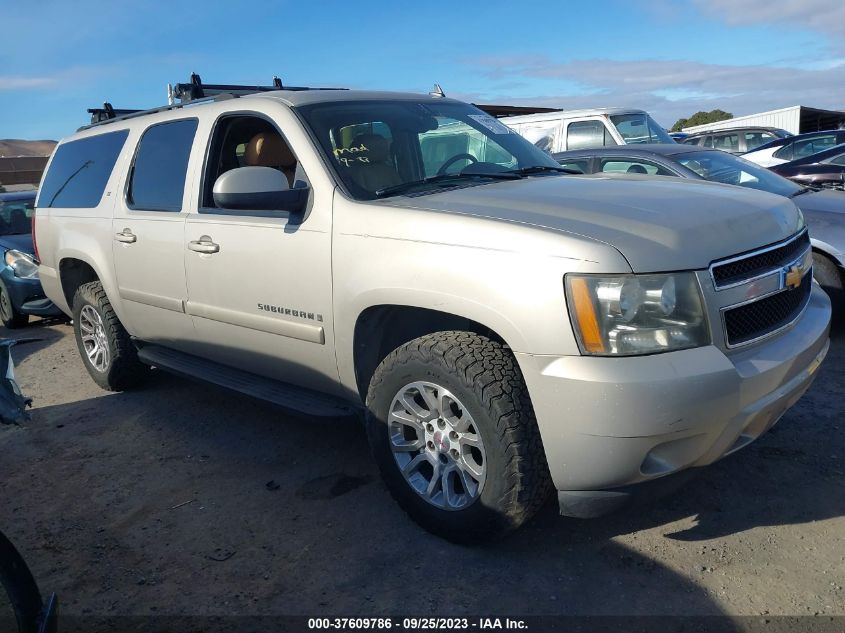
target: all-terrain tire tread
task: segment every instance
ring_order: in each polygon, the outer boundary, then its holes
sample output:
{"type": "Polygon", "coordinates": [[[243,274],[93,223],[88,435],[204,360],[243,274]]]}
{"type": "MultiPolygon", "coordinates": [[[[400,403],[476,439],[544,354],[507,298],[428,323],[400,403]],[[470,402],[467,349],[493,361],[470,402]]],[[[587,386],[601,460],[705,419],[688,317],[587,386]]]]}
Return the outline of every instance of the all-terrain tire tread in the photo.
{"type": "Polygon", "coordinates": [[[499,342],[472,332],[462,331],[444,331],[422,336],[394,350],[379,365],[370,383],[367,400],[369,406],[386,377],[402,365],[414,362],[425,364],[437,363],[455,375],[467,386],[479,394],[491,419],[495,421],[499,437],[505,451],[507,462],[503,473],[509,484],[498,501],[508,525],[507,530],[515,529],[533,516],[544,504],[552,489],[552,485],[545,453],[532,404],[519,367],[509,348],[499,342]]]}
{"type": "Polygon", "coordinates": [[[137,350],[114,310],[100,281],[94,281],[79,286],[74,297],[73,308],[74,318],[78,319],[79,312],[82,308],[81,302],[88,302],[97,307],[100,311],[107,337],[111,344],[111,362],[109,370],[101,381],[95,374],[91,374],[102,388],[112,391],[121,391],[135,385],[147,375],[149,369],[138,360],[137,350]]]}

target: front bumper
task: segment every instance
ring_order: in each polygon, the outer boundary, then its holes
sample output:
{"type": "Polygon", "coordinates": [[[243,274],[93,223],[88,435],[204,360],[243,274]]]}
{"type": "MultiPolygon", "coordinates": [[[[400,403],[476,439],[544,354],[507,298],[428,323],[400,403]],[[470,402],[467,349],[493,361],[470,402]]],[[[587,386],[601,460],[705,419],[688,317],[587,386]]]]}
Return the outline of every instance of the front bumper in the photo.
{"type": "Polygon", "coordinates": [[[591,517],[613,508],[613,502],[603,511],[588,502],[594,497],[606,499],[629,487],[679,473],[689,468],[707,465],[749,444],[774,424],[808,389],[829,347],[830,302],[826,294],[814,283],[807,309],[789,329],[747,349],[725,352],[714,346],[648,356],[619,358],[579,356],[558,357],[516,354],[532,398],[551,473],[564,514],[591,517]]]}
{"type": "Polygon", "coordinates": [[[61,310],[46,297],[39,278],[31,279],[20,278],[14,275],[14,271],[10,267],[6,266],[0,269],[0,280],[7,292],[13,306],[17,313],[40,316],[56,316],[61,314],[61,310]]]}

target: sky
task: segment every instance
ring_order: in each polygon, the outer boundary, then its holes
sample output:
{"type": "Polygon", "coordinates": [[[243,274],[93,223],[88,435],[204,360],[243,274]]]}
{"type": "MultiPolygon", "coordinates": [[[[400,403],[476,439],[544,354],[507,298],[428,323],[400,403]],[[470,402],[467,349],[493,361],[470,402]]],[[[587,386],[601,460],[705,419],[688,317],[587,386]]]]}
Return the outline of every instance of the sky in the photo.
{"type": "Polygon", "coordinates": [[[89,121],[86,109],[107,101],[117,108],[146,108],[165,104],[167,83],[188,82],[191,72],[198,72],[206,83],[270,84],[276,74],[287,84],[427,92],[436,81],[449,96],[477,103],[553,106],[567,108],[622,106],[646,109],[665,127],[699,110],[723,109],[737,116],[794,105],[845,110],[845,0],[677,0],[520,2],[432,0],[426,2],[303,0],[112,1],[0,0],[0,138],[59,139],[89,121]]]}

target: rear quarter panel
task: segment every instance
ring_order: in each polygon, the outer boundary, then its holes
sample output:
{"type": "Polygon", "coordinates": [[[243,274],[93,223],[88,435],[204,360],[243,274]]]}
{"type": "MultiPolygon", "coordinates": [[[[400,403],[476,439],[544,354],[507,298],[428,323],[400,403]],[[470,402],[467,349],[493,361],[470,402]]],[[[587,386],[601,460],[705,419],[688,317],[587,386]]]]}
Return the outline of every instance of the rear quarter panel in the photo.
{"type": "MultiPolygon", "coordinates": [[[[36,205],[36,235],[41,263],[39,272],[46,295],[64,312],[70,316],[72,308],[65,296],[61,284],[60,275],[62,260],[77,259],[90,265],[97,274],[119,318],[123,321],[124,316],[117,289],[112,258],[112,214],[121,176],[129,166],[139,134],[130,129],[129,135],[118,157],[98,205],[91,208],[42,207],[40,197],[36,205]]],[[[79,133],[62,141],[63,143],[106,132],[118,131],[128,126],[113,127],[109,125],[79,133]]],[[[49,162],[44,177],[49,173],[49,162]]]]}

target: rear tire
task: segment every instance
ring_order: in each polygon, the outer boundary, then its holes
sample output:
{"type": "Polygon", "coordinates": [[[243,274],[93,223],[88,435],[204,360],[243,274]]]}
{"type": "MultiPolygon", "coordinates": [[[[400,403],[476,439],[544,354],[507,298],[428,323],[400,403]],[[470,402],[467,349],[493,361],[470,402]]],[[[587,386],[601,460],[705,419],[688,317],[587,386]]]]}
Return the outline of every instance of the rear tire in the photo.
{"type": "Polygon", "coordinates": [[[530,519],[546,500],[552,488],[545,454],[530,399],[516,360],[505,346],[488,338],[468,332],[449,331],[423,336],[396,349],[381,362],[372,379],[367,399],[367,432],[371,449],[390,492],[402,508],[426,530],[456,543],[476,544],[502,536],[530,519]]]}
{"type": "Polygon", "coordinates": [[[21,328],[27,325],[29,321],[29,315],[18,313],[12,304],[10,296],[4,285],[0,283],[0,320],[5,327],[9,329],[14,329],[21,328]]]}
{"type": "Polygon", "coordinates": [[[101,283],[97,281],[84,284],[77,289],[73,301],[73,319],[74,331],[79,351],[86,369],[94,380],[101,388],[112,391],[122,391],[139,383],[149,373],[149,368],[139,362],[136,349],[113,309],[101,283]]]}

